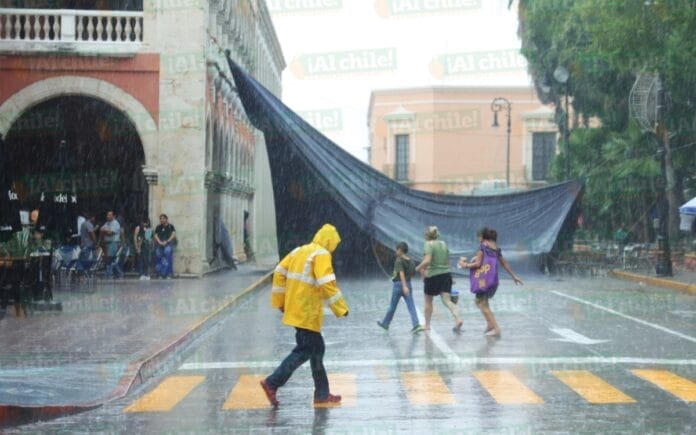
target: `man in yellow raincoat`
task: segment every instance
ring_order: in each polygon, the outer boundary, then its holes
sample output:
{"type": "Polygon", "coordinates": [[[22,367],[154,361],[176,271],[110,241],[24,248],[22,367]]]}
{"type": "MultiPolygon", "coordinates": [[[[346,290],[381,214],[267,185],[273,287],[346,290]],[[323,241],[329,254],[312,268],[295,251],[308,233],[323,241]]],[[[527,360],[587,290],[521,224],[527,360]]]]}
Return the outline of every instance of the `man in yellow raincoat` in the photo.
{"type": "Polygon", "coordinates": [[[273,277],[272,306],[283,311],[283,323],[296,328],[296,346],[271,375],[260,383],[272,405],[277,407],[276,391],[285,384],[296,369],[309,359],[315,386],[314,404],[338,404],[342,396],[330,394],[327,375],[323,363],[325,347],[321,331],[323,316],[323,306],[326,301],[332,312],[338,317],[347,316],[349,309],[337,285],[332,265],[332,254],[341,240],[336,228],[329,224],[325,224],[317,232],[312,242],[295,249],[282,260],[276,268],[273,277]]]}

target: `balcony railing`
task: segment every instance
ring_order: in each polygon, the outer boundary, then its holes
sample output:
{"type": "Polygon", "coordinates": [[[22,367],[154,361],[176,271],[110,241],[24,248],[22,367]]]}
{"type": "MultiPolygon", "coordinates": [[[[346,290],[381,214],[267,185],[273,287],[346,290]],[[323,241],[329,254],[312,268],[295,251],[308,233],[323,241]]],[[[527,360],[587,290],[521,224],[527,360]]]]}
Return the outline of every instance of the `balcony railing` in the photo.
{"type": "Polygon", "coordinates": [[[72,52],[80,54],[135,55],[143,42],[143,12],[134,12],[90,10],[46,9],[8,9],[0,9],[0,52],[16,52],[20,53],[43,52],[72,52]]]}

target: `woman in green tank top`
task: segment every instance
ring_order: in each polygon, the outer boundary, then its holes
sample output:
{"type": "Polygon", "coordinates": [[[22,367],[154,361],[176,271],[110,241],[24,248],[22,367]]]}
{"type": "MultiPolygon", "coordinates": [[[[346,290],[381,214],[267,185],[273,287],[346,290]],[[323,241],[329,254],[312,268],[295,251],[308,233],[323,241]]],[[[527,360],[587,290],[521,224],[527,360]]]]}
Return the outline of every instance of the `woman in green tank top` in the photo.
{"type": "Polygon", "coordinates": [[[432,303],[434,296],[440,295],[444,304],[450,311],[455,321],[455,325],[452,330],[456,333],[460,333],[463,322],[458,315],[456,305],[452,302],[451,297],[452,279],[450,271],[449,256],[449,251],[446,243],[439,239],[439,232],[436,226],[430,226],[425,233],[424,260],[416,267],[424,278],[425,308],[425,330],[429,330],[433,307],[432,303]]]}

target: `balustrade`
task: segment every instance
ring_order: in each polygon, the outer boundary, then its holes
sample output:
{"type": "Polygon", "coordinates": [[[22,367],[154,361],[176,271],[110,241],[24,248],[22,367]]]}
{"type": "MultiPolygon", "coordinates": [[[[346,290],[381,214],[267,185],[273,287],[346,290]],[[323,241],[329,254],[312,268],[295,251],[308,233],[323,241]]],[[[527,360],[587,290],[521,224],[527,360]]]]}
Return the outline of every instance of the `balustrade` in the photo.
{"type": "Polygon", "coordinates": [[[48,51],[60,48],[79,50],[81,45],[89,51],[108,54],[111,49],[122,55],[124,47],[126,52],[136,50],[143,40],[143,12],[57,9],[0,9],[0,51],[48,51]]]}

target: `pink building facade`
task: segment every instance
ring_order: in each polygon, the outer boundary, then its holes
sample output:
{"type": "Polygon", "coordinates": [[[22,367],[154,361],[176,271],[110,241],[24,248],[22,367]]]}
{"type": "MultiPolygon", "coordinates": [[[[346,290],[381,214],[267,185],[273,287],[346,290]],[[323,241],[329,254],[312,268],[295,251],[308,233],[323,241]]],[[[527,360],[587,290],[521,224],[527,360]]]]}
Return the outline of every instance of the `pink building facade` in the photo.
{"type": "Polygon", "coordinates": [[[554,108],[541,104],[532,87],[425,87],[406,89],[380,90],[372,92],[369,106],[368,121],[370,140],[368,155],[370,165],[388,176],[413,188],[436,193],[466,194],[489,193],[505,188],[524,189],[547,184],[551,162],[562,144],[554,119],[554,108]],[[497,115],[498,127],[494,127],[494,114],[491,105],[496,97],[505,98],[510,104],[509,165],[507,138],[507,105],[503,104],[497,115]]]}

